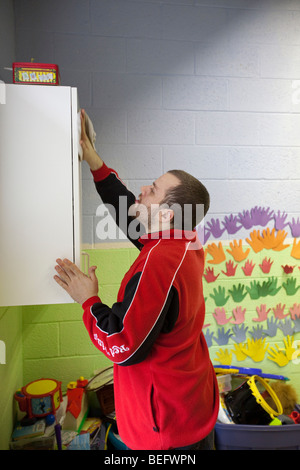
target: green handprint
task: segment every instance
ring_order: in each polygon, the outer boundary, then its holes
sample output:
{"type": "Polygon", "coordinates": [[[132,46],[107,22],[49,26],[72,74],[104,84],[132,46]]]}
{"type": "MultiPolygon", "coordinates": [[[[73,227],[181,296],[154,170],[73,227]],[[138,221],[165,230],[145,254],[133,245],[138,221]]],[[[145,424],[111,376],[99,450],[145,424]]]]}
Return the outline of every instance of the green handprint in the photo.
{"type": "Polygon", "coordinates": [[[296,289],[296,278],[288,278],[286,282],[282,284],[286,292],[286,294],[290,296],[295,294],[298,290],[300,287],[299,285],[296,289]]]}
{"type": "Polygon", "coordinates": [[[258,299],[260,296],[259,287],[259,283],[255,282],[257,281],[253,281],[250,283],[250,287],[246,286],[246,289],[249,294],[251,299],[254,300],[258,299]]]}
{"type": "Polygon", "coordinates": [[[268,278],[268,281],[263,281],[261,285],[260,282],[255,281],[251,282],[250,287],[245,287],[248,292],[252,300],[256,300],[261,297],[265,297],[269,295],[274,297],[281,288],[281,286],[277,287],[277,278],[273,277],[272,278],[268,278]]]}
{"type": "Polygon", "coordinates": [[[262,286],[258,281],[258,288],[259,296],[261,297],[265,297],[270,294],[271,281],[269,280],[267,281],[263,281],[262,286]]]}
{"type": "Polygon", "coordinates": [[[247,292],[244,293],[244,290],[245,286],[240,283],[239,282],[238,286],[234,285],[232,286],[232,290],[228,290],[232,297],[235,302],[240,302],[244,299],[247,294],[247,292]]]}
{"type": "Polygon", "coordinates": [[[270,277],[272,278],[269,278],[270,283],[269,290],[269,295],[274,296],[276,295],[281,288],[281,286],[277,287],[277,283],[278,279],[274,277],[270,277]]]}
{"type": "Polygon", "coordinates": [[[218,290],[214,288],[213,290],[214,294],[210,294],[210,297],[214,299],[216,306],[220,307],[225,305],[227,302],[229,298],[229,296],[225,297],[225,287],[221,288],[219,285],[218,290]]]}

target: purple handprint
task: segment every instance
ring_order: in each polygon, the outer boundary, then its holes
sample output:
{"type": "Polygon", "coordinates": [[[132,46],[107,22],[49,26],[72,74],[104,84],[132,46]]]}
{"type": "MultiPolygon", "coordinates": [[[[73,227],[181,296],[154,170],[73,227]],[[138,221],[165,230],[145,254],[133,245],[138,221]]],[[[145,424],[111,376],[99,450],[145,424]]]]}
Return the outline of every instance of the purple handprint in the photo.
{"type": "Polygon", "coordinates": [[[278,230],[282,230],[289,224],[285,222],[287,217],[287,214],[283,212],[282,215],[279,210],[276,216],[274,213],[275,227],[275,229],[278,230]]]}
{"type": "Polygon", "coordinates": [[[196,228],[197,234],[202,245],[205,245],[209,238],[210,238],[211,232],[208,230],[200,223],[196,228]]]}
{"type": "Polygon", "coordinates": [[[294,238],[296,238],[300,237],[300,219],[298,218],[296,222],[294,217],[292,220],[292,223],[289,223],[290,229],[291,229],[291,233],[294,238]]]}
{"type": "Polygon", "coordinates": [[[207,225],[210,232],[213,236],[215,238],[219,238],[224,233],[225,229],[226,228],[222,229],[220,226],[220,222],[219,219],[216,219],[212,218],[210,222],[207,222],[207,225]]]}
{"type": "Polygon", "coordinates": [[[266,226],[268,222],[272,219],[274,211],[269,212],[271,208],[264,208],[255,206],[251,211],[251,215],[252,219],[254,225],[266,226]]]}
{"type": "Polygon", "coordinates": [[[241,229],[241,225],[238,226],[237,224],[238,220],[237,216],[233,216],[232,213],[229,217],[225,216],[225,222],[222,222],[224,226],[228,233],[229,234],[234,234],[239,230],[241,229]]]}
{"type": "Polygon", "coordinates": [[[247,211],[243,211],[243,213],[238,213],[238,219],[239,221],[245,229],[249,229],[252,228],[253,224],[253,221],[250,213],[247,209],[247,211]]]}

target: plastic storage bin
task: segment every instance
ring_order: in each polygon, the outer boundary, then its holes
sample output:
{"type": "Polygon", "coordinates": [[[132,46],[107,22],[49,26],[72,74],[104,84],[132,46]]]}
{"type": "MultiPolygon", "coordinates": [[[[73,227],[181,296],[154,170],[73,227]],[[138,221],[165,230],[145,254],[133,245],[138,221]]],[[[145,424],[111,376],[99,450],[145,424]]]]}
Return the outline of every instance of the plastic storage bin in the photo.
{"type": "Polygon", "coordinates": [[[225,374],[227,375],[217,375],[217,379],[219,388],[219,393],[223,393],[226,392],[231,391],[231,375],[229,374],[225,374]]]}
{"type": "Polygon", "coordinates": [[[230,424],[216,423],[215,430],[215,445],[217,450],[300,450],[300,425],[296,424],[278,426],[260,425],[246,425],[230,424]]]}

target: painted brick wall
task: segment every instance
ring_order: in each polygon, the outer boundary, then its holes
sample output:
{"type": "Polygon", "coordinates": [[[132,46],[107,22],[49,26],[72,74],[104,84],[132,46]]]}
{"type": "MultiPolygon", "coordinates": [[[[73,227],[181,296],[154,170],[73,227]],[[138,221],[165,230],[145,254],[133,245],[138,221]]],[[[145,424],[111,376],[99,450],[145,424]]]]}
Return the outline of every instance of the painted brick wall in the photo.
{"type": "MultiPolygon", "coordinates": [[[[269,208],[274,213],[267,226],[273,229],[277,212],[286,213],[288,222],[297,221],[300,214],[299,82],[300,64],[300,3],[296,0],[148,0],[69,0],[48,2],[44,0],[15,0],[17,60],[27,61],[34,57],[36,61],[59,63],[63,84],[78,87],[80,102],[92,119],[97,133],[97,149],[107,164],[118,170],[120,176],[137,195],[141,185],[153,180],[169,169],[179,167],[190,172],[204,182],[211,194],[211,208],[206,221],[206,245],[222,242],[227,256],[228,241],[249,238],[249,231],[241,227],[235,234],[226,229],[220,236],[210,229],[213,218],[223,222],[226,216],[237,217],[239,213],[258,207],[269,208]]],[[[44,369],[54,374],[58,370],[66,381],[75,379],[74,357],[83,370],[91,370],[98,363],[86,340],[81,339],[82,326],[77,306],[58,308],[50,305],[44,309],[25,308],[24,326],[25,378],[31,379],[44,369]],[[51,333],[46,350],[39,339],[42,331],[51,333]]],[[[135,254],[126,248],[120,250],[92,251],[98,262],[105,296],[112,303],[121,274],[135,254]],[[105,275],[100,266],[112,266],[115,256],[120,256],[120,271],[105,275]]],[[[90,248],[99,247],[96,229],[99,218],[95,215],[99,202],[88,168],[83,163],[83,241],[90,248]]],[[[299,260],[290,259],[292,242],[297,239],[291,225],[285,225],[286,239],[291,241],[286,256],[265,250],[257,257],[251,252],[251,257],[258,265],[266,255],[274,257],[276,268],[275,274],[282,289],[267,307],[272,308],[280,302],[288,308],[294,303],[299,304],[299,293],[287,299],[282,284],[285,280],[280,263],[296,264],[294,274],[299,285],[299,260]]],[[[250,285],[250,279],[245,280],[239,263],[239,276],[232,281],[222,274],[215,285],[204,283],[208,300],[208,324],[217,338],[220,325],[213,316],[215,306],[210,295],[215,287],[243,283],[250,285]]],[[[257,305],[247,302],[248,317],[245,325],[252,329],[257,305]]],[[[266,360],[259,364],[268,367],[275,373],[285,368],[266,360]]],[[[273,345],[282,343],[286,336],[281,332],[271,340],[273,345]]],[[[299,384],[298,369],[290,364],[288,370],[299,384]]],[[[214,339],[211,349],[212,358],[216,357],[220,346],[214,339]]],[[[242,365],[254,366],[254,362],[249,358],[242,361],[242,365]]],[[[215,266],[215,272],[226,269],[224,262],[215,266]]],[[[258,270],[255,280],[266,280],[258,270]]],[[[233,338],[222,349],[233,348],[233,338]]],[[[223,331],[229,332],[230,322],[223,331]]]]}
{"type": "MultiPolygon", "coordinates": [[[[300,38],[299,27],[300,6],[298,1],[249,1],[223,0],[210,2],[202,0],[152,1],[91,0],[40,2],[15,0],[16,20],[17,60],[29,60],[32,56],[37,61],[59,63],[63,84],[77,86],[81,103],[93,120],[97,136],[97,149],[108,164],[118,169],[121,177],[133,191],[138,193],[141,185],[173,167],[182,167],[204,181],[211,193],[211,217],[245,209],[258,202],[297,215],[299,195],[299,104],[298,87],[300,38]]],[[[93,188],[88,169],[84,167],[83,194],[84,243],[98,243],[95,212],[99,202],[93,188]]]]}

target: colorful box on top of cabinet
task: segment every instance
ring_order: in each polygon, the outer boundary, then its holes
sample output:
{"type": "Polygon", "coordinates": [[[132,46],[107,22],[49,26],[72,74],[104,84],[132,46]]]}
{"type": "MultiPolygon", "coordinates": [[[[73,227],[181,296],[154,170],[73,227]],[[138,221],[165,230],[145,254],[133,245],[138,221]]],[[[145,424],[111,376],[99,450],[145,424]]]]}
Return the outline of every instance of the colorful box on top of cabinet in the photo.
{"type": "Polygon", "coordinates": [[[60,77],[58,65],[52,64],[31,63],[19,62],[14,62],[13,65],[13,83],[22,84],[31,84],[60,85],[60,77]]]}

